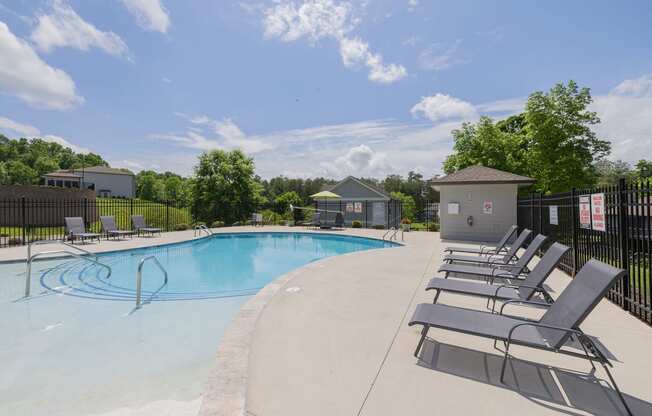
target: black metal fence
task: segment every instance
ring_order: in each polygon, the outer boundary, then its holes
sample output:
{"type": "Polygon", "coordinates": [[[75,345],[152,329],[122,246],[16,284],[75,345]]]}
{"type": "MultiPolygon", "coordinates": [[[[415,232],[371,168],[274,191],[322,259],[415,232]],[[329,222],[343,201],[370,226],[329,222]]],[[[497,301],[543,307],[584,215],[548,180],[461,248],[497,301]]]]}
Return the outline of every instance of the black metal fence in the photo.
{"type": "Polygon", "coordinates": [[[571,252],[562,260],[561,269],[573,276],[589,259],[594,258],[628,271],[627,275],[611,289],[607,296],[612,301],[652,326],[652,292],[651,288],[652,250],[652,189],[649,181],[631,183],[621,180],[618,185],[580,190],[574,189],[570,192],[544,196],[536,194],[518,199],[518,228],[531,228],[535,234],[541,233],[572,248],[571,252]]]}
{"type": "Polygon", "coordinates": [[[131,215],[143,215],[147,224],[168,231],[190,227],[193,221],[189,208],[179,206],[173,201],[159,203],[135,199],[108,199],[40,200],[24,198],[17,199],[0,199],[0,248],[15,245],[23,245],[30,241],[49,239],[59,239],[65,236],[64,217],[81,217],[85,220],[87,230],[91,232],[101,232],[100,216],[115,216],[117,227],[128,230],[132,228],[131,215]]]}
{"type": "Polygon", "coordinates": [[[401,201],[397,200],[384,201],[364,200],[341,200],[319,200],[314,202],[314,207],[321,212],[322,220],[329,222],[334,222],[337,212],[342,213],[345,225],[352,226],[354,222],[359,222],[363,228],[387,228],[396,227],[400,224],[402,217],[402,206],[401,201]]]}

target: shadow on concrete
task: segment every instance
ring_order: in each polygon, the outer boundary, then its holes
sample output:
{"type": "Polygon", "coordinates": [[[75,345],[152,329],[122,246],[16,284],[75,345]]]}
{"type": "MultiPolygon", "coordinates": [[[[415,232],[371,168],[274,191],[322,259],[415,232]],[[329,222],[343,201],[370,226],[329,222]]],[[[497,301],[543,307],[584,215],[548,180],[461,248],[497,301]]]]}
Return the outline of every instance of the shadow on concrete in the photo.
{"type": "MultiPolygon", "coordinates": [[[[571,415],[579,415],[578,410],[596,415],[627,415],[627,414],[615,391],[609,383],[603,379],[598,378],[594,372],[585,373],[553,367],[512,357],[509,361],[504,384],[499,380],[503,356],[460,347],[427,339],[422,348],[418,364],[423,367],[498,387],[512,390],[534,402],[549,409],[571,415]]],[[[625,400],[635,415],[652,415],[652,404],[624,393],[625,400]]],[[[596,364],[599,372],[604,370],[596,364]]],[[[618,383],[617,374],[613,375],[618,383]]],[[[586,365],[591,368],[587,360],[586,365]]]]}

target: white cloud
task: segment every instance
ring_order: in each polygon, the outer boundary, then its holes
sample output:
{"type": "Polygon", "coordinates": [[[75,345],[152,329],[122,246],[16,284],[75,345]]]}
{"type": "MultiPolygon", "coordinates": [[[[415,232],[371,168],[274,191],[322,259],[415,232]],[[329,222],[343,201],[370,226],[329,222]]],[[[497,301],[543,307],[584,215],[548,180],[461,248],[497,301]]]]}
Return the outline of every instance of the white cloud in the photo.
{"type": "Polygon", "coordinates": [[[440,43],[436,43],[425,49],[419,54],[418,63],[420,69],[427,71],[441,71],[452,67],[452,66],[469,62],[469,60],[460,58],[456,56],[463,40],[458,39],[451,45],[444,45],[440,43]]]}
{"type": "Polygon", "coordinates": [[[36,53],[28,43],[16,37],[5,23],[0,22],[0,77],[0,92],[17,97],[34,107],[61,110],[69,109],[84,102],[83,97],[77,95],[75,84],[68,74],[61,70],[47,65],[36,53]]]}
{"type": "Polygon", "coordinates": [[[18,134],[26,136],[35,136],[40,134],[39,129],[33,126],[25,124],[20,123],[5,117],[0,116],[0,129],[5,130],[9,130],[18,134]]]}
{"type": "Polygon", "coordinates": [[[349,175],[366,176],[375,176],[382,177],[388,172],[392,172],[392,167],[388,161],[386,153],[377,153],[364,143],[360,145],[350,148],[347,153],[337,158],[333,163],[329,162],[322,162],[321,165],[326,171],[329,176],[338,177],[338,178],[349,175]]]}
{"type": "Polygon", "coordinates": [[[402,41],[402,45],[406,46],[410,46],[413,47],[417,45],[421,40],[422,39],[418,36],[417,36],[414,35],[407,38],[402,41]]]}
{"type": "Polygon", "coordinates": [[[412,107],[411,112],[414,117],[423,117],[428,119],[433,122],[437,122],[445,120],[471,120],[477,118],[478,114],[474,106],[467,102],[445,94],[438,93],[432,96],[422,97],[421,101],[412,107]]]}
{"type": "Polygon", "coordinates": [[[161,32],[166,34],[170,26],[170,16],[160,0],[121,0],[131,14],[136,18],[138,23],[144,30],[161,32]]]}
{"type": "Polygon", "coordinates": [[[346,68],[357,69],[363,66],[369,70],[368,79],[374,82],[383,83],[391,83],[404,78],[407,74],[406,68],[397,64],[385,64],[381,54],[372,52],[369,43],[357,37],[353,37],[349,35],[358,23],[358,19],[353,17],[353,8],[350,2],[336,2],[332,0],[308,0],[298,3],[288,0],[280,0],[277,4],[264,10],[264,16],[263,23],[265,36],[269,38],[278,38],[285,42],[291,42],[306,38],[311,45],[315,45],[318,41],[324,38],[333,38],[339,43],[342,60],[346,68]]]}
{"type": "Polygon", "coordinates": [[[411,12],[415,10],[419,5],[419,0],[408,0],[408,10],[411,12]]]}
{"type": "Polygon", "coordinates": [[[168,83],[172,83],[172,80],[166,77],[162,77],[162,82],[170,84],[168,83]]]}
{"type": "Polygon", "coordinates": [[[92,48],[98,48],[111,55],[129,58],[129,49],[123,40],[113,32],[104,32],[82,19],[65,0],[53,0],[51,14],[41,14],[37,16],[37,23],[30,37],[39,50],[49,52],[56,48],[67,47],[86,51],[92,48]]]}
{"type": "Polygon", "coordinates": [[[520,113],[524,111],[527,100],[527,98],[519,97],[515,98],[498,100],[481,104],[476,106],[478,111],[484,113],[501,113],[509,115],[520,113]]]}
{"type": "Polygon", "coordinates": [[[638,78],[624,81],[617,86],[608,94],[595,96],[591,109],[597,112],[602,122],[594,128],[599,137],[608,139],[613,142],[611,158],[634,162],[642,158],[649,158],[652,141],[652,94],[652,74],[648,74],[638,78]]]}
{"type": "Polygon", "coordinates": [[[43,135],[36,138],[40,138],[45,141],[59,144],[72,150],[77,153],[82,153],[86,154],[92,151],[87,148],[78,146],[59,136],[53,135],[43,135]]]}

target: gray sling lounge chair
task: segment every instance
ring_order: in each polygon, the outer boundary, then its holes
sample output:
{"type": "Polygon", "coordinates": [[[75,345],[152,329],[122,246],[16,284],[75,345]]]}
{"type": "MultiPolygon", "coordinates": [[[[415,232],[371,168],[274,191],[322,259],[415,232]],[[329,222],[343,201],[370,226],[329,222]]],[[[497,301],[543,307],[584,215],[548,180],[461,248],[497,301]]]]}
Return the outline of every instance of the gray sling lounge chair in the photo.
{"type": "Polygon", "coordinates": [[[451,254],[444,256],[444,261],[448,263],[456,262],[486,264],[509,264],[514,262],[518,259],[517,255],[518,251],[525,243],[530,236],[532,231],[528,229],[524,229],[509,249],[506,254],[496,253],[498,254],[472,256],[468,255],[455,255],[451,254]]]}
{"type": "Polygon", "coordinates": [[[66,233],[73,242],[77,239],[79,239],[83,242],[88,239],[92,240],[96,239],[100,242],[100,234],[86,232],[84,222],[81,217],[65,217],[66,233]]]}
{"type": "Polygon", "coordinates": [[[100,220],[102,225],[102,230],[106,233],[107,237],[114,237],[119,238],[125,236],[133,236],[134,232],[129,230],[119,230],[116,225],[114,216],[100,216],[100,220]]]}
{"type": "Polygon", "coordinates": [[[503,384],[510,346],[513,344],[555,352],[589,360],[595,370],[594,362],[600,363],[605,370],[616,392],[630,415],[632,414],[610,372],[607,366],[612,366],[607,357],[600,351],[591,338],[584,334],[579,326],[600,301],[615,281],[625,276],[627,272],[593,259],[586,263],[554,303],[546,304],[547,310],[538,321],[504,315],[503,310],[508,304],[542,304],[541,302],[523,301],[506,301],[498,314],[460,308],[438,304],[419,304],[408,325],[423,325],[421,336],[414,354],[417,358],[422,345],[427,335],[429,328],[433,327],[487,338],[505,342],[505,350],[500,379],[503,384]],[[583,353],[565,348],[565,343],[572,337],[577,340],[582,347],[583,353]]]}
{"type": "Polygon", "coordinates": [[[142,233],[151,234],[161,234],[161,228],[151,227],[147,226],[142,215],[133,215],[131,216],[134,231],[139,235],[142,233]]]}
{"type": "Polygon", "coordinates": [[[458,274],[482,277],[489,281],[493,281],[495,277],[503,278],[522,279],[529,273],[527,266],[539,250],[547,240],[546,236],[539,234],[533,240],[523,254],[516,263],[510,264],[504,264],[500,263],[491,267],[487,267],[487,265],[455,264],[445,263],[439,268],[438,272],[444,272],[446,279],[450,273],[456,273],[455,277],[465,277],[458,274]]]}
{"type": "Polygon", "coordinates": [[[455,252],[471,254],[486,255],[502,253],[506,253],[509,247],[508,243],[511,237],[517,232],[518,228],[516,225],[512,225],[505,234],[498,242],[494,247],[482,245],[479,247],[456,247],[454,246],[445,248],[444,252],[452,253],[455,252]]]}
{"type": "MultiPolygon", "coordinates": [[[[438,277],[431,279],[425,290],[437,290],[433,303],[436,303],[440,294],[445,291],[483,297],[487,297],[487,307],[492,300],[494,309],[498,300],[529,300],[536,294],[540,294],[546,302],[550,303],[554,300],[543,287],[544,282],[559,263],[562,258],[571,248],[559,243],[554,243],[526,277],[515,284],[508,284],[494,285],[477,282],[472,282],[438,277]]],[[[498,277],[510,279],[511,274],[498,275],[498,277]]]]}

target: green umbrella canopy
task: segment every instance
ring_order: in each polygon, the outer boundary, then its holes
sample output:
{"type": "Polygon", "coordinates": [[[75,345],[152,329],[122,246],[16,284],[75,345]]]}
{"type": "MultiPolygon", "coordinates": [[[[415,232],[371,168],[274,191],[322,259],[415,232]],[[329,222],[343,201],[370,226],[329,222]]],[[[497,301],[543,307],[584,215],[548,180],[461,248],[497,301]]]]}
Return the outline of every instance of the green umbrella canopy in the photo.
{"type": "Polygon", "coordinates": [[[338,195],[332,192],[328,191],[324,191],[317,193],[310,196],[311,198],[316,199],[338,199],[342,198],[338,195]]]}

